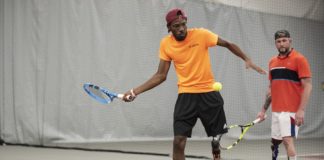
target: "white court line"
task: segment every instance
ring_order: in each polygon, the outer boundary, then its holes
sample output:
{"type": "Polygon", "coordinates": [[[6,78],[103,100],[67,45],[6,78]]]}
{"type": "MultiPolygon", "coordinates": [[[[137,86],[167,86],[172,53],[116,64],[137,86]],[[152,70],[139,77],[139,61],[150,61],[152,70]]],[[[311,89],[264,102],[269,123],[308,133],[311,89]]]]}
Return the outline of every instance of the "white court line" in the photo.
{"type": "MultiPolygon", "coordinates": [[[[305,154],[297,155],[297,157],[302,157],[315,156],[324,156],[324,153],[314,153],[310,154],[305,154]]],[[[279,155],[278,158],[287,158],[287,155],[279,155]]]]}

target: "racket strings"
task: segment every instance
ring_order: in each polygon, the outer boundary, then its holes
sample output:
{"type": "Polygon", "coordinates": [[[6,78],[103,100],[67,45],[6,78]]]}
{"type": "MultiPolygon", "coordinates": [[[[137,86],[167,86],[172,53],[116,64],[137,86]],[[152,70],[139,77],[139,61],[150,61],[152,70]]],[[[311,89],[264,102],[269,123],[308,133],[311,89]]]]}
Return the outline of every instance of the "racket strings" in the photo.
{"type": "Polygon", "coordinates": [[[103,93],[102,93],[98,87],[99,86],[89,86],[89,91],[93,93],[91,94],[93,94],[103,99],[105,99],[105,97],[103,93]]]}
{"type": "Polygon", "coordinates": [[[243,137],[245,134],[250,128],[250,127],[254,125],[251,123],[243,125],[233,125],[228,127],[229,131],[227,134],[231,134],[229,135],[232,136],[237,137],[237,139],[233,141],[229,139],[220,141],[220,148],[223,150],[227,150],[231,149],[235,146],[244,139],[243,138],[243,137]]]}
{"type": "Polygon", "coordinates": [[[85,88],[88,93],[101,102],[108,103],[112,101],[114,97],[109,94],[107,94],[103,91],[101,89],[99,86],[93,85],[92,84],[85,87],[85,88]]]}

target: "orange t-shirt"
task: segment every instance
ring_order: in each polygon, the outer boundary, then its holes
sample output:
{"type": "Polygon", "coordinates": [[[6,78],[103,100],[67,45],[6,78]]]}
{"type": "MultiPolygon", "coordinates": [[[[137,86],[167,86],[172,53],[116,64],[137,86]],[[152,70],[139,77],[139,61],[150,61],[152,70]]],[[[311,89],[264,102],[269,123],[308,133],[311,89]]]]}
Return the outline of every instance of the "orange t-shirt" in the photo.
{"type": "Polygon", "coordinates": [[[208,49],[209,47],[216,46],[218,39],[218,35],[213,33],[207,29],[199,28],[195,28],[193,29],[188,29],[187,37],[182,41],[177,41],[173,35],[169,35],[165,37],[161,40],[160,47],[160,51],[159,55],[160,59],[167,61],[173,61],[177,75],[178,79],[178,93],[201,93],[213,91],[212,86],[214,82],[214,78],[213,73],[211,67],[209,54],[208,49]]]}
{"type": "Polygon", "coordinates": [[[271,82],[272,112],[297,112],[301,99],[301,95],[303,90],[301,84],[301,78],[311,78],[311,72],[309,64],[307,60],[304,56],[293,49],[290,54],[286,57],[282,58],[277,56],[272,58],[269,63],[269,78],[271,82]]]}

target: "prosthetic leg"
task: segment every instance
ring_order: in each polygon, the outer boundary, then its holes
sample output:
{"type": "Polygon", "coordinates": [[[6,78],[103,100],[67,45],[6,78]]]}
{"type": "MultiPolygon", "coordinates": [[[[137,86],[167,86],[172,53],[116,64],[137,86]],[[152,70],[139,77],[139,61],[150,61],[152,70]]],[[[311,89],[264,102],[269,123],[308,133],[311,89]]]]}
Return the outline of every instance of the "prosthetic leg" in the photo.
{"type": "Polygon", "coordinates": [[[282,140],[273,139],[271,140],[272,144],[271,146],[272,154],[272,160],[277,160],[278,155],[279,151],[279,145],[281,144],[282,140]]]}
{"type": "Polygon", "coordinates": [[[0,138],[0,145],[5,145],[5,141],[0,138]]]}
{"type": "Polygon", "coordinates": [[[221,136],[223,135],[218,135],[215,137],[213,137],[213,139],[211,143],[212,148],[213,160],[220,160],[220,151],[221,153],[220,148],[220,143],[219,143],[221,139],[221,136]]]}

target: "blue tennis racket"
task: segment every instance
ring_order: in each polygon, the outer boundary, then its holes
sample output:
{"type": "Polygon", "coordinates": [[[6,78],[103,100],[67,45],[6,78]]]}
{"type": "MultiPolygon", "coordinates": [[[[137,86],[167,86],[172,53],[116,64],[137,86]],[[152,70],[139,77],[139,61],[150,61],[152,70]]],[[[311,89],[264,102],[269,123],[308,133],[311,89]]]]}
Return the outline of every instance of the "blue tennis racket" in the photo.
{"type": "MultiPolygon", "coordinates": [[[[103,104],[107,104],[110,103],[116,98],[122,99],[124,96],[124,94],[118,94],[101,87],[98,86],[90,83],[85,83],[83,86],[83,87],[87,94],[99,102],[103,104]]],[[[127,97],[129,99],[130,97],[131,96],[127,97]]]]}

